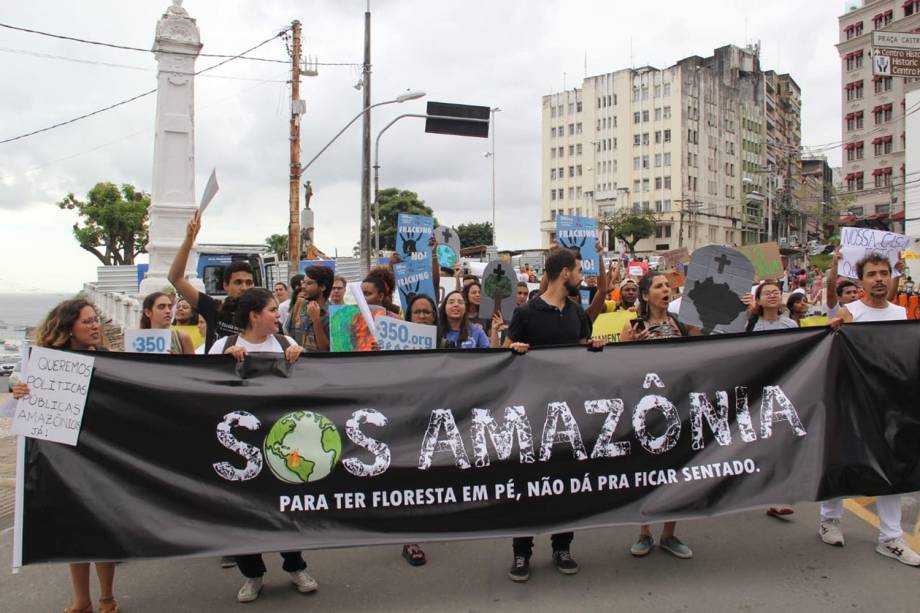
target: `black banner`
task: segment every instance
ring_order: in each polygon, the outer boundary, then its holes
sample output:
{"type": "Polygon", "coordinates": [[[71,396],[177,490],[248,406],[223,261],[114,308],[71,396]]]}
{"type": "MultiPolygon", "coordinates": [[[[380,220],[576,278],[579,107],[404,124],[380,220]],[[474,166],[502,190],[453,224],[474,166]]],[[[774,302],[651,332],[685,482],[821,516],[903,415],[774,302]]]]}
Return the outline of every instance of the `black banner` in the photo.
{"type": "Polygon", "coordinates": [[[696,518],[783,503],[819,500],[845,495],[877,495],[920,490],[920,326],[911,322],[847,325],[838,333],[816,328],[762,334],[680,339],[609,346],[601,353],[575,347],[538,349],[521,356],[504,351],[450,351],[307,355],[292,367],[270,355],[254,356],[238,367],[226,356],[193,357],[98,354],[78,446],[28,441],[21,534],[23,564],[58,561],[228,555],[253,552],[523,535],[618,524],[696,518]]]}

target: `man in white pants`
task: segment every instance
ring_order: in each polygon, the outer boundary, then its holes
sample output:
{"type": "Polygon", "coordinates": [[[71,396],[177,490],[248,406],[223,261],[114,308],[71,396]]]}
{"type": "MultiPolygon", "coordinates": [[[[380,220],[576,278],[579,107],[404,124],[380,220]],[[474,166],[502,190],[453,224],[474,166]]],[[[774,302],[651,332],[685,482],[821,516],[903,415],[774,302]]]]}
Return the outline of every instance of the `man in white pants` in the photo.
{"type": "MultiPolygon", "coordinates": [[[[863,298],[841,306],[837,317],[829,323],[836,328],[840,323],[907,320],[906,309],[889,302],[887,298],[891,279],[891,267],[888,259],[877,254],[871,254],[856,264],[860,284],[865,294],[863,298]]],[[[880,524],[879,543],[875,550],[880,554],[911,566],[920,566],[920,556],[902,539],[901,520],[901,495],[890,495],[877,497],[876,506],[880,524]]],[[[840,520],[843,514],[843,499],[838,499],[822,503],[819,535],[825,543],[836,546],[844,546],[844,539],[840,526],[840,520]]]]}

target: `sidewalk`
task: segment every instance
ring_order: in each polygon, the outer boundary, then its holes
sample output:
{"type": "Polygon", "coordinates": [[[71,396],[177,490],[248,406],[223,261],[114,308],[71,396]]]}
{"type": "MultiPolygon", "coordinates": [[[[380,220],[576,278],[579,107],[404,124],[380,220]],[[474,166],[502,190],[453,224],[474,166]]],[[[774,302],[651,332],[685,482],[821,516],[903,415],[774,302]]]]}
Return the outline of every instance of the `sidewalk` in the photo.
{"type": "MultiPolygon", "coordinates": [[[[843,549],[826,546],[817,537],[817,504],[802,504],[788,522],[770,518],[757,511],[680,524],[677,532],[695,551],[695,559],[684,561],[656,549],[643,559],[633,559],[627,551],[638,530],[630,526],[578,532],[572,549],[583,570],[576,576],[562,576],[551,565],[548,537],[537,537],[530,582],[516,585],[505,577],[511,560],[510,539],[428,544],[424,546],[430,562],[424,567],[412,568],[400,558],[400,546],[390,546],[305,552],[305,558],[321,588],[313,595],[300,595],[291,587],[276,555],[265,556],[269,570],[261,599],[247,605],[238,605],[235,594],[243,581],[236,569],[221,570],[216,559],[129,562],[117,566],[116,594],[125,613],[161,612],[274,611],[518,611],[528,613],[547,611],[671,611],[711,613],[725,611],[800,611],[838,613],[845,611],[914,612],[920,610],[920,593],[916,590],[919,568],[910,568],[874,553],[877,530],[848,513],[842,522],[848,544],[843,549]]],[[[25,567],[18,576],[0,571],[0,591],[6,611],[56,611],[69,604],[69,582],[65,565],[25,567]]],[[[12,531],[0,533],[0,561],[11,560],[12,531]]]]}

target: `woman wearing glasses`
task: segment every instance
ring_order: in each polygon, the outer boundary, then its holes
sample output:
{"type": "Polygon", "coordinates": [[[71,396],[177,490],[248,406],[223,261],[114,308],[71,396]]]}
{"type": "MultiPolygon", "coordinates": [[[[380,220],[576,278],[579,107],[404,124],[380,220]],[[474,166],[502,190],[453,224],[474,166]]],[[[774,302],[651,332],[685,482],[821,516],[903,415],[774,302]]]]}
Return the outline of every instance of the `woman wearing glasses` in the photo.
{"type": "MultiPolygon", "coordinates": [[[[107,351],[105,344],[101,322],[95,307],[88,301],[79,298],[64,301],[51,310],[42,324],[38,328],[32,341],[35,346],[62,350],[83,351],[107,351]]],[[[90,563],[73,563],[69,565],[73,593],[73,603],[69,608],[65,609],[65,613],[84,613],[93,611],[90,589],[90,563]]],[[[113,585],[115,566],[114,562],[95,562],[100,588],[100,612],[105,613],[117,613],[119,609],[113,594],[113,585]]],[[[24,383],[18,383],[12,388],[13,397],[18,399],[29,395],[29,387],[24,383]]]]}
{"type": "Polygon", "coordinates": [[[747,324],[746,331],[751,332],[758,332],[795,328],[799,326],[793,319],[783,314],[782,291],[778,281],[764,281],[756,289],[754,295],[756,306],[747,324]]]}

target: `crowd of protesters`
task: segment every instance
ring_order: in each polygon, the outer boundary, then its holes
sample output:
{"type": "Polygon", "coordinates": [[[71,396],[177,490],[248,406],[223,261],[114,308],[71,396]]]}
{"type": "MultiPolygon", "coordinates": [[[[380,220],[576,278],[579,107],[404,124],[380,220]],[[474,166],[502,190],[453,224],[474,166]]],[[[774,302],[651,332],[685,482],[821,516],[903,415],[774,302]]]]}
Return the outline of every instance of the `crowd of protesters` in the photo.
{"type": "MultiPolygon", "coordinates": [[[[477,277],[462,274],[459,265],[452,270],[435,267],[436,277],[452,275],[457,287],[440,298],[421,294],[410,295],[404,312],[394,300],[397,285],[390,265],[371,269],[360,285],[366,304],[383,308],[389,316],[435,327],[439,349],[507,348],[521,355],[533,348],[584,343],[599,351],[607,341],[592,338],[592,325],[604,314],[628,312],[632,318],[619,334],[619,341],[633,342],[699,335],[702,331],[679,321],[674,305],[680,299],[667,274],[654,270],[635,280],[617,263],[589,284],[583,279],[580,259],[571,250],[555,248],[546,256],[541,279],[528,268],[516,286],[516,309],[510,322],[480,311],[482,287],[477,277]],[[593,290],[589,308],[583,308],[579,291],[588,287],[593,290]],[[531,290],[528,283],[540,282],[540,290],[531,290]]],[[[330,351],[329,307],[345,302],[347,280],[324,267],[314,266],[269,290],[254,287],[255,276],[248,262],[233,262],[224,269],[223,285],[226,295],[222,302],[196,289],[184,276],[188,258],[200,227],[200,215],[195,213],[168,276],[180,296],[173,309],[171,297],[162,291],[145,297],[141,328],[171,329],[170,353],[187,354],[195,352],[194,341],[186,331],[190,327],[200,331],[203,353],[227,355],[238,361],[255,352],[278,353],[293,363],[303,354],[330,351]]],[[[889,260],[872,254],[857,264],[858,282],[836,277],[837,255],[826,278],[803,269],[790,272],[786,279],[762,281],[743,300],[748,310],[748,334],[796,328],[812,309],[825,312],[832,328],[851,321],[906,320],[906,309],[889,301],[898,290],[889,260]],[[807,293],[819,280],[823,291],[816,296],[807,293]],[[784,289],[792,290],[784,302],[784,289]]],[[[72,299],[53,308],[33,339],[36,346],[78,351],[108,351],[97,309],[84,299],[72,299]]],[[[877,504],[880,519],[878,553],[912,566],[920,566],[920,556],[901,538],[899,496],[879,497],[877,504]]],[[[249,552],[222,561],[224,566],[236,565],[246,580],[237,595],[240,602],[250,602],[260,595],[265,566],[260,553],[249,552]]],[[[818,534],[825,543],[841,547],[845,542],[840,526],[842,500],[822,503],[818,534]]],[[[70,564],[74,600],[68,613],[92,611],[89,564],[70,564]]],[[[553,565],[563,574],[577,574],[579,567],[572,554],[573,532],[562,532],[551,535],[553,565]]],[[[306,571],[307,565],[299,551],[282,552],[284,569],[300,593],[317,590],[317,583],[306,571]]],[[[510,580],[521,582],[529,580],[533,537],[514,537],[510,580]]],[[[107,613],[119,610],[113,595],[114,563],[95,564],[100,587],[100,610],[107,613]]],[[[676,522],[665,522],[657,542],[661,549],[681,559],[691,558],[694,552],[676,536],[676,522]]],[[[647,554],[657,545],[650,526],[643,525],[630,551],[635,557],[647,554]]],[[[405,544],[402,555],[410,565],[422,565],[427,559],[419,544],[405,544]]],[[[30,392],[22,382],[13,387],[14,397],[21,398],[30,392]]],[[[790,507],[770,507],[769,515],[786,515],[793,512],[790,507]]]]}

